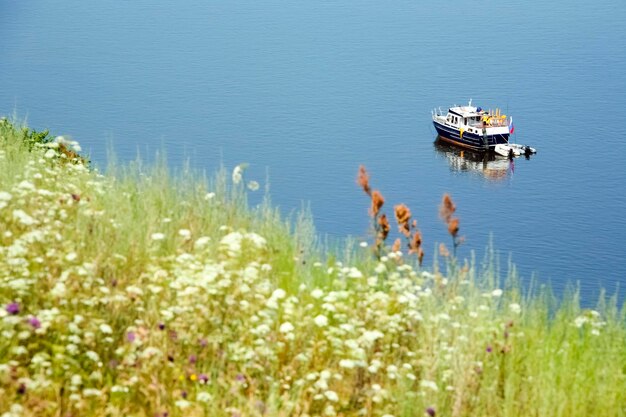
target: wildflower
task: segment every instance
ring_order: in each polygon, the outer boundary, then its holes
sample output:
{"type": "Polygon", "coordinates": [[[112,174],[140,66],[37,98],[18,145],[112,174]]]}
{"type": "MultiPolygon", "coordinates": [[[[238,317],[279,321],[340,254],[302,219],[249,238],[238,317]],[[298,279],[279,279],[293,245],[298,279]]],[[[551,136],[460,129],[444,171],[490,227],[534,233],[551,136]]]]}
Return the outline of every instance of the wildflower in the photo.
{"type": "Polygon", "coordinates": [[[404,204],[401,204],[394,206],[394,213],[401,233],[408,237],[408,235],[410,232],[410,225],[409,223],[411,215],[410,209],[404,204]]]}
{"type": "Polygon", "coordinates": [[[336,392],[332,391],[333,390],[329,390],[325,392],[324,395],[328,400],[332,402],[336,402],[339,401],[339,398],[336,392]]]}
{"type": "Polygon", "coordinates": [[[371,196],[371,189],[369,185],[369,175],[364,166],[362,164],[359,168],[357,182],[363,189],[366,194],[371,196]]]}
{"type": "Polygon", "coordinates": [[[419,253],[419,252],[421,248],[422,241],[421,234],[419,231],[415,231],[411,239],[409,246],[410,248],[409,253],[419,253]]]}
{"type": "Polygon", "coordinates": [[[380,228],[379,237],[382,241],[386,240],[387,237],[390,230],[390,226],[386,215],[382,214],[378,220],[378,223],[380,228]]]}
{"type": "Polygon", "coordinates": [[[208,201],[212,199],[216,196],[216,193],[214,192],[210,192],[206,194],[204,198],[207,202],[208,201]]]}
{"type": "Polygon", "coordinates": [[[509,306],[509,309],[515,314],[520,314],[521,312],[521,307],[519,304],[515,303],[511,303],[509,306]]]}
{"type": "Polygon", "coordinates": [[[126,336],[127,340],[129,343],[133,343],[136,339],[136,335],[135,332],[129,331],[126,336]]]}
{"type": "Polygon", "coordinates": [[[209,379],[207,375],[203,373],[201,373],[198,377],[199,381],[204,384],[206,384],[207,383],[209,379]]]}
{"type": "Polygon", "coordinates": [[[276,299],[282,299],[286,297],[286,293],[284,289],[278,288],[272,293],[271,298],[276,299]]]}
{"type": "Polygon", "coordinates": [[[212,397],[210,393],[206,392],[203,391],[196,394],[196,400],[200,402],[208,403],[211,402],[213,397],[212,397]]]}
{"type": "Polygon", "coordinates": [[[159,232],[151,234],[151,239],[155,241],[159,241],[164,239],[165,237],[166,236],[162,233],[159,232]]]}
{"type": "Polygon", "coordinates": [[[459,219],[452,216],[456,210],[456,208],[451,198],[448,194],[444,194],[441,205],[439,211],[440,218],[447,224],[449,234],[452,236],[453,242],[454,253],[456,256],[456,250],[458,246],[462,243],[464,239],[462,237],[458,237],[459,227],[459,219]]]}
{"type": "Polygon", "coordinates": [[[445,193],[443,197],[439,212],[440,218],[447,223],[449,222],[452,216],[456,210],[456,208],[449,194],[445,193]]]}
{"type": "Polygon", "coordinates": [[[343,359],[339,361],[339,366],[342,368],[350,369],[354,368],[356,364],[355,361],[348,359],[343,359]]]}
{"type": "Polygon", "coordinates": [[[326,316],[319,314],[321,315],[316,316],[314,319],[315,324],[319,327],[324,327],[328,325],[328,319],[326,316]]]}
{"type": "Polygon", "coordinates": [[[371,216],[376,217],[380,211],[380,210],[384,204],[384,198],[381,193],[377,190],[374,190],[371,195],[372,206],[371,207],[371,216]]]}
{"type": "Polygon", "coordinates": [[[359,246],[363,248],[367,248],[368,244],[366,241],[361,241],[363,242],[360,242],[359,246]]]}
{"type": "Polygon", "coordinates": [[[439,254],[443,257],[449,257],[450,255],[450,254],[445,244],[444,243],[440,243],[439,248],[439,254]]]}
{"type": "Polygon", "coordinates": [[[105,334],[112,334],[113,331],[112,330],[111,326],[109,326],[109,325],[104,323],[99,326],[101,332],[105,334]]]}
{"type": "Polygon", "coordinates": [[[17,220],[23,225],[27,226],[31,226],[37,223],[37,221],[32,217],[22,210],[20,209],[16,209],[18,210],[13,210],[13,218],[17,220]]]}
{"type": "Polygon", "coordinates": [[[247,168],[248,164],[247,163],[243,163],[238,165],[233,169],[232,176],[232,180],[234,184],[238,184],[242,181],[243,175],[244,170],[247,168]]]}
{"type": "Polygon", "coordinates": [[[181,236],[184,240],[188,240],[191,239],[191,231],[187,229],[180,229],[178,232],[179,236],[181,236]]]}
{"type": "Polygon", "coordinates": [[[491,294],[492,297],[497,298],[501,296],[502,296],[503,292],[501,289],[494,289],[491,294]]]}
{"type": "Polygon", "coordinates": [[[11,315],[16,315],[20,313],[21,309],[19,303],[15,302],[8,304],[5,308],[6,312],[11,315]]]}
{"type": "Polygon", "coordinates": [[[438,387],[436,383],[433,381],[427,380],[423,380],[420,382],[420,386],[423,388],[427,388],[433,391],[438,391],[438,387]]]}
{"type": "Polygon", "coordinates": [[[436,412],[434,408],[435,407],[428,407],[425,411],[428,416],[433,417],[437,416],[436,415],[436,412]]]}
{"type": "Polygon", "coordinates": [[[311,296],[316,299],[323,297],[324,293],[322,289],[316,288],[311,292],[311,296]]]}
{"type": "Polygon", "coordinates": [[[294,326],[289,322],[286,322],[282,323],[279,329],[280,332],[283,333],[289,333],[293,331],[294,330],[294,326]]]}
{"type": "Polygon", "coordinates": [[[456,237],[458,233],[459,229],[459,219],[457,218],[451,218],[449,222],[448,223],[448,230],[449,234],[453,237],[456,237]]]}
{"type": "Polygon", "coordinates": [[[34,329],[38,329],[41,327],[41,323],[39,319],[37,317],[33,316],[29,318],[28,322],[34,329]]]}
{"type": "Polygon", "coordinates": [[[486,351],[487,353],[491,353],[493,349],[492,348],[490,345],[488,347],[487,345],[486,351]]]}
{"type": "Polygon", "coordinates": [[[258,182],[253,180],[254,181],[249,181],[247,185],[247,188],[252,191],[256,191],[258,190],[260,186],[258,182]]]}

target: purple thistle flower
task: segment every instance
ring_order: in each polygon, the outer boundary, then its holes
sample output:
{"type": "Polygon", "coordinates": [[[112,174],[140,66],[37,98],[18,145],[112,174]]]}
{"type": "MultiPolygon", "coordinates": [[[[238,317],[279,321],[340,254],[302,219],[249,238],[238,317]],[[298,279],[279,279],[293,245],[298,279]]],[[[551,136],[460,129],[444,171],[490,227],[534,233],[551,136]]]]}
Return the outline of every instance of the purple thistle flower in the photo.
{"type": "Polygon", "coordinates": [[[208,377],[206,374],[202,373],[198,376],[200,382],[201,381],[203,383],[207,383],[209,378],[208,377]]]}
{"type": "Polygon", "coordinates": [[[165,324],[163,323],[159,323],[158,327],[160,331],[161,330],[164,330],[165,328],[165,324]]]}
{"type": "Polygon", "coordinates": [[[34,329],[38,329],[41,327],[41,323],[39,319],[36,317],[34,316],[29,318],[28,322],[34,329]]]}
{"type": "Polygon", "coordinates": [[[189,356],[189,363],[191,364],[195,364],[197,361],[197,356],[194,354],[193,354],[189,356]]]}
{"type": "Polygon", "coordinates": [[[19,395],[23,395],[26,391],[26,387],[24,383],[20,383],[20,385],[18,387],[17,392],[19,395]]]}
{"type": "Polygon", "coordinates": [[[181,392],[181,396],[185,399],[186,399],[188,395],[187,391],[182,390],[184,391],[181,392]]]}
{"type": "Polygon", "coordinates": [[[206,347],[208,345],[208,341],[204,338],[203,338],[199,340],[199,343],[202,348],[206,347]]]}
{"type": "Polygon", "coordinates": [[[486,351],[487,353],[491,353],[493,349],[492,348],[491,346],[487,346],[486,351]]]}
{"type": "Polygon", "coordinates": [[[431,417],[435,417],[436,416],[436,412],[434,408],[435,407],[429,407],[426,409],[426,413],[431,417]]]}
{"type": "Polygon", "coordinates": [[[135,333],[131,331],[132,332],[128,332],[126,336],[127,336],[127,341],[131,343],[133,343],[134,342],[136,338],[136,334],[135,333]]]}
{"type": "Polygon", "coordinates": [[[10,315],[15,315],[19,314],[20,310],[21,310],[20,307],[19,303],[15,302],[8,304],[5,309],[6,309],[7,313],[12,314],[10,315]]]}

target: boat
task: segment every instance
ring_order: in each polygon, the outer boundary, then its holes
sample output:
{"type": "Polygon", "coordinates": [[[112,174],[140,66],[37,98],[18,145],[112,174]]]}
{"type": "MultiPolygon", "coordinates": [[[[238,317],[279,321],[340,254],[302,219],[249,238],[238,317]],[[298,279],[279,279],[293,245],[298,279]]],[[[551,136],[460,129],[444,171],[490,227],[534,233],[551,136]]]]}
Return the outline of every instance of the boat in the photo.
{"type": "Polygon", "coordinates": [[[506,144],[496,144],[493,150],[496,154],[507,157],[511,158],[516,157],[523,155],[527,157],[537,152],[536,149],[526,145],[517,144],[511,143],[506,144]]]}
{"type": "Polygon", "coordinates": [[[467,106],[454,106],[449,108],[446,114],[436,109],[431,113],[435,129],[442,140],[452,144],[477,151],[495,151],[495,147],[500,144],[505,145],[509,143],[509,138],[514,129],[512,119],[501,113],[500,109],[488,110],[473,106],[471,98],[467,106]]]}

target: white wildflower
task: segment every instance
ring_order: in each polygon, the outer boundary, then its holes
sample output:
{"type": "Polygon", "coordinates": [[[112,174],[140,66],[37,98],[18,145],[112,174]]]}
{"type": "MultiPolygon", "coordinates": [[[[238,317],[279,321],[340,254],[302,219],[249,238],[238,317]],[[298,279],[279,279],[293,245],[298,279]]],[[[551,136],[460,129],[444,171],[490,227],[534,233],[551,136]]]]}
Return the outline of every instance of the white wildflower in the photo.
{"type": "Polygon", "coordinates": [[[92,388],[87,388],[83,390],[83,396],[86,397],[98,397],[102,395],[102,393],[100,390],[92,388]]]}
{"type": "Polygon", "coordinates": [[[247,188],[252,191],[256,191],[258,190],[260,186],[258,182],[253,180],[254,181],[249,181],[247,185],[247,188]]]}
{"type": "Polygon", "coordinates": [[[196,399],[197,401],[207,403],[211,402],[213,398],[211,394],[207,392],[203,391],[198,393],[197,392],[196,399]]]}
{"type": "Polygon", "coordinates": [[[107,324],[104,323],[99,326],[101,332],[105,334],[112,334],[113,332],[112,327],[107,324]]]}
{"type": "Polygon", "coordinates": [[[73,386],[80,386],[82,383],[82,378],[79,374],[75,374],[71,377],[70,384],[73,386]]]}
{"type": "Polygon", "coordinates": [[[76,260],[78,256],[76,253],[77,252],[71,252],[65,256],[65,258],[68,262],[72,262],[76,260]]]}
{"type": "Polygon", "coordinates": [[[311,292],[311,296],[316,299],[320,299],[324,294],[323,290],[316,288],[311,292]]]}
{"type": "Polygon", "coordinates": [[[185,409],[191,406],[191,402],[186,400],[177,400],[175,403],[175,404],[178,408],[185,409]]]}
{"type": "Polygon", "coordinates": [[[342,368],[350,369],[354,368],[356,364],[354,360],[348,359],[343,359],[339,361],[339,366],[342,368]]]}
{"type": "Polygon", "coordinates": [[[204,198],[207,201],[212,200],[214,197],[215,199],[216,193],[214,192],[210,192],[206,194],[204,198]]]}
{"type": "Polygon", "coordinates": [[[24,180],[20,182],[17,187],[22,190],[31,191],[35,190],[37,188],[32,183],[26,180],[24,180]]]}
{"type": "Polygon", "coordinates": [[[491,296],[495,298],[502,296],[503,292],[501,289],[495,289],[491,292],[491,296]]]}
{"type": "Polygon", "coordinates": [[[329,390],[325,392],[324,395],[328,400],[332,402],[336,402],[339,401],[339,398],[336,392],[332,391],[333,390],[329,390]]]}
{"type": "Polygon", "coordinates": [[[239,184],[242,180],[244,171],[247,166],[247,164],[239,164],[233,169],[232,176],[232,180],[234,184],[239,184]]]}
{"type": "Polygon", "coordinates": [[[319,327],[324,327],[328,325],[328,318],[324,315],[321,314],[317,316],[314,319],[315,324],[319,327]]]}
{"type": "Polygon", "coordinates": [[[363,248],[367,248],[368,247],[368,243],[365,241],[361,241],[363,242],[360,242],[359,246],[363,248]]]}
{"type": "Polygon", "coordinates": [[[590,320],[585,316],[581,316],[583,315],[579,316],[574,320],[574,325],[578,328],[580,328],[590,320]]]}
{"type": "Polygon", "coordinates": [[[179,236],[181,236],[184,240],[188,240],[191,239],[191,231],[187,229],[180,229],[178,232],[179,236]]]}
{"type": "Polygon", "coordinates": [[[20,209],[15,209],[17,210],[13,210],[13,218],[18,221],[22,224],[26,226],[30,226],[35,224],[37,223],[35,219],[22,210],[20,209]]]}
{"type": "Polygon", "coordinates": [[[95,362],[98,362],[100,359],[99,355],[96,352],[92,351],[87,351],[85,354],[89,359],[95,362]]]}
{"type": "Polygon", "coordinates": [[[419,383],[422,388],[426,388],[436,392],[437,390],[438,392],[438,387],[436,383],[433,381],[427,380],[423,380],[419,383]]]}
{"type": "Polygon", "coordinates": [[[44,155],[44,158],[49,159],[51,159],[58,155],[56,151],[52,149],[48,149],[44,155]]]}
{"type": "Polygon", "coordinates": [[[293,331],[294,330],[294,326],[289,322],[286,322],[282,323],[279,329],[280,332],[283,333],[289,333],[293,331]]]}
{"type": "Polygon", "coordinates": [[[515,314],[520,314],[521,312],[521,306],[517,303],[511,303],[509,306],[510,311],[514,313],[515,314]]]}
{"type": "Polygon", "coordinates": [[[125,386],[117,385],[115,385],[111,387],[111,392],[114,393],[127,393],[129,392],[129,388],[125,386]]]}
{"type": "Polygon", "coordinates": [[[210,237],[204,236],[202,237],[201,237],[195,241],[194,246],[195,249],[199,249],[205,247],[209,242],[211,240],[210,237]]]}
{"type": "Polygon", "coordinates": [[[164,239],[165,237],[166,236],[162,233],[159,232],[151,234],[151,239],[155,241],[159,241],[164,239]]]}
{"type": "Polygon", "coordinates": [[[276,299],[283,299],[286,297],[286,293],[284,289],[278,288],[272,293],[271,298],[276,299]]]}
{"type": "Polygon", "coordinates": [[[364,340],[370,343],[372,343],[381,338],[384,337],[384,334],[378,330],[372,330],[374,331],[366,330],[363,334],[363,336],[362,336],[364,340]]]}
{"type": "Polygon", "coordinates": [[[349,270],[347,277],[348,275],[348,278],[358,279],[363,277],[363,274],[357,268],[353,267],[349,270]]]}

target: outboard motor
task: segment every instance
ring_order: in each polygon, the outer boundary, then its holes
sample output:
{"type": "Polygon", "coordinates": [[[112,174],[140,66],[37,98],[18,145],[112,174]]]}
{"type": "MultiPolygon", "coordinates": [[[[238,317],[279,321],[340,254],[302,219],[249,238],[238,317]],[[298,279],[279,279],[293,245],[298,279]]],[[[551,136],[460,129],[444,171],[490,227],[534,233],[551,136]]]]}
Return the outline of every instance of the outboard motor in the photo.
{"type": "Polygon", "coordinates": [[[528,146],[526,146],[524,152],[526,158],[528,159],[532,153],[532,151],[530,147],[528,146]]]}

